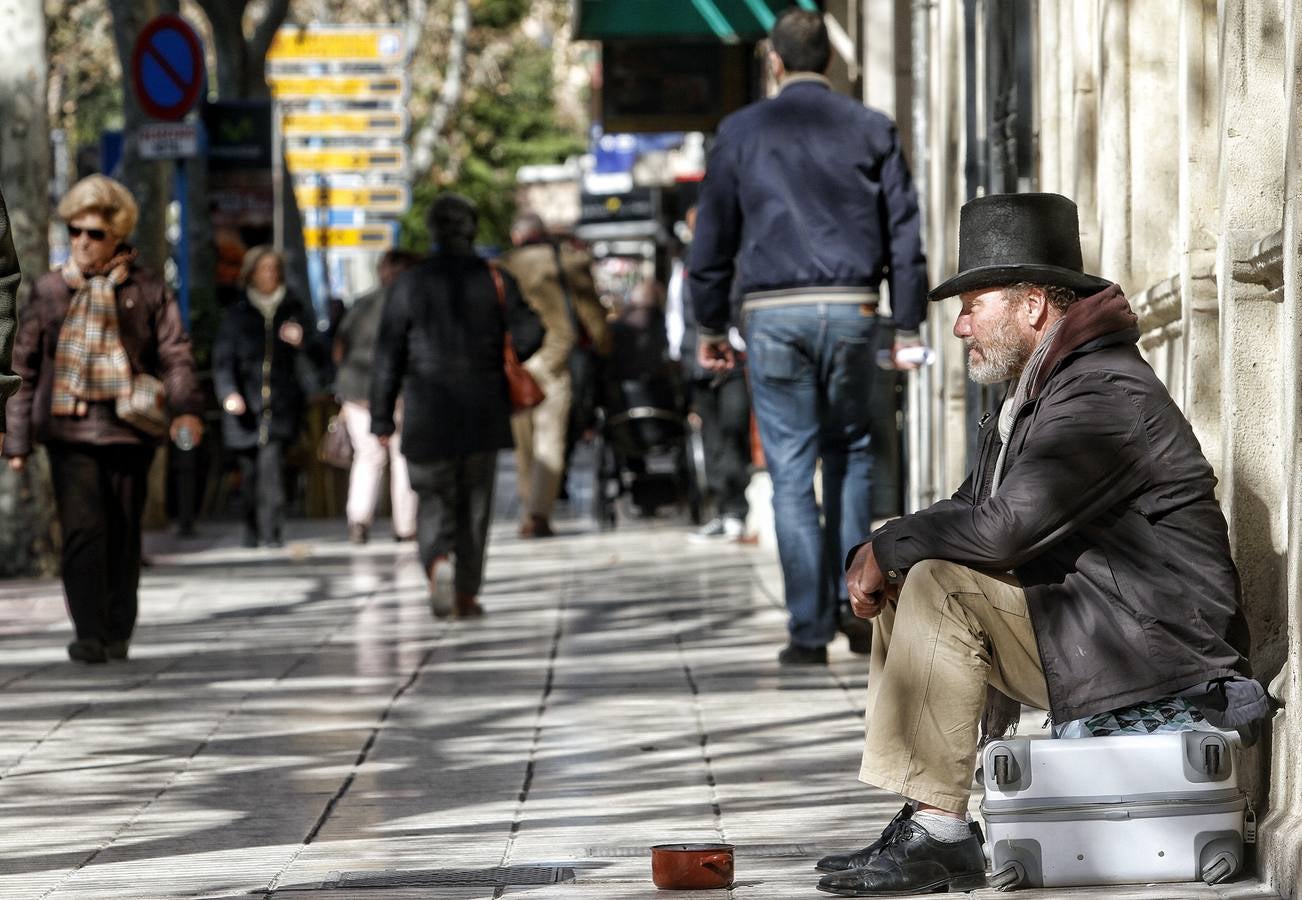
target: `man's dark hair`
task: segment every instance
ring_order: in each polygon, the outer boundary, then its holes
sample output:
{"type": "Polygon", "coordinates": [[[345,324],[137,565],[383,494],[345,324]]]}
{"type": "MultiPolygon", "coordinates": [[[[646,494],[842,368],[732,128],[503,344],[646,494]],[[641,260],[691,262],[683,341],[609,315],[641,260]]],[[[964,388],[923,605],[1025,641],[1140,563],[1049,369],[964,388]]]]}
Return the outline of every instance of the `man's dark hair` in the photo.
{"type": "Polygon", "coordinates": [[[1079,295],[1072,289],[1065,286],[1030,282],[1019,282],[1012,287],[1023,294],[1029,290],[1037,288],[1042,291],[1048,303],[1060,312],[1064,312],[1079,299],[1079,295]]]}
{"type": "Polygon", "coordinates": [[[459,194],[447,191],[434,199],[428,214],[428,225],[435,239],[442,249],[457,252],[473,252],[474,241],[478,228],[478,215],[474,202],[459,194]]]}
{"type": "Polygon", "coordinates": [[[421,261],[421,255],[411,250],[401,249],[392,249],[385,252],[380,259],[379,265],[386,266],[402,271],[415,265],[421,261]]]}
{"type": "Polygon", "coordinates": [[[831,56],[831,45],[827,29],[821,14],[792,6],[778,18],[769,35],[770,44],[781,60],[788,73],[805,72],[823,73],[827,69],[831,56]]]}

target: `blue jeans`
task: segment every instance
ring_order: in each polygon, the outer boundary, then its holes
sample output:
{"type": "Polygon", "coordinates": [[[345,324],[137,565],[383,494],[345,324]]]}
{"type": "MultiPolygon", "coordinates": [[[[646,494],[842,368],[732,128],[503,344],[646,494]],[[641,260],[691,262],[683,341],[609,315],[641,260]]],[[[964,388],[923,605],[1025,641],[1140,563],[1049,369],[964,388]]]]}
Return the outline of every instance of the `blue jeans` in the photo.
{"type": "Polygon", "coordinates": [[[870,424],[877,319],[851,303],[762,308],[747,313],[745,328],[753,403],[768,471],[772,482],[774,516],[788,612],[791,643],[815,648],[828,644],[836,634],[838,605],[845,593],[843,575],[844,558],[849,549],[868,535],[871,527],[870,424]],[[822,460],[822,517],[815,498],[814,477],[818,459],[822,460]]]}

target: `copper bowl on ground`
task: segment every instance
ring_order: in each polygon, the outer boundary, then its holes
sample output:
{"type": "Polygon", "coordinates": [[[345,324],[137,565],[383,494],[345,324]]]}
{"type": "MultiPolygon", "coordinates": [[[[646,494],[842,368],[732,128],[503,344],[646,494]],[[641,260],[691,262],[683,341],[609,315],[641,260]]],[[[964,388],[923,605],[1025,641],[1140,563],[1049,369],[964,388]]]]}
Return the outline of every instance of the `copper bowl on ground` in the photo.
{"type": "Polygon", "coordinates": [[[652,874],[654,884],[659,888],[671,890],[702,890],[726,888],[732,884],[734,875],[734,845],[719,843],[678,843],[652,846],[652,874]]]}

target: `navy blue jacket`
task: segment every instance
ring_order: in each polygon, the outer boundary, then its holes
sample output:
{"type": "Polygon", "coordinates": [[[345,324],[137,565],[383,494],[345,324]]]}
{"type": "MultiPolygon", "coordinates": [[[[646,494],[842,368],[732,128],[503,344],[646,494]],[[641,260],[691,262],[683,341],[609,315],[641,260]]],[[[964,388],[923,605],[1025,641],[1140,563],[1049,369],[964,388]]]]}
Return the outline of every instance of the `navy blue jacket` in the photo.
{"type": "Polygon", "coordinates": [[[894,319],[899,330],[914,331],[925,317],[928,291],[917,195],[891,118],[831,89],[825,80],[802,73],[786,84],[777,96],[748,106],[723,120],[708,160],[689,266],[691,295],[702,333],[722,334],[733,319],[730,301],[735,276],[739,281],[737,294],[792,288],[839,286],[875,289],[888,278],[894,319]]]}

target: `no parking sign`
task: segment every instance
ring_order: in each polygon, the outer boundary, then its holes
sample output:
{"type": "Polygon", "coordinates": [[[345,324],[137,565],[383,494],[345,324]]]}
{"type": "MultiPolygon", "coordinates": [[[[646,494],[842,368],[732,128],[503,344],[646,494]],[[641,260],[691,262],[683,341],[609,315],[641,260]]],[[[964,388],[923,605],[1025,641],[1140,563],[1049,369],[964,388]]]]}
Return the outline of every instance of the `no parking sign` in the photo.
{"type": "Polygon", "coordinates": [[[201,41],[195,31],[184,19],[174,15],[163,15],[150,20],[141,31],[134,48],[132,70],[134,86],[141,105],[150,116],[165,121],[179,121],[189,113],[202,93],[206,74],[201,41]]]}

